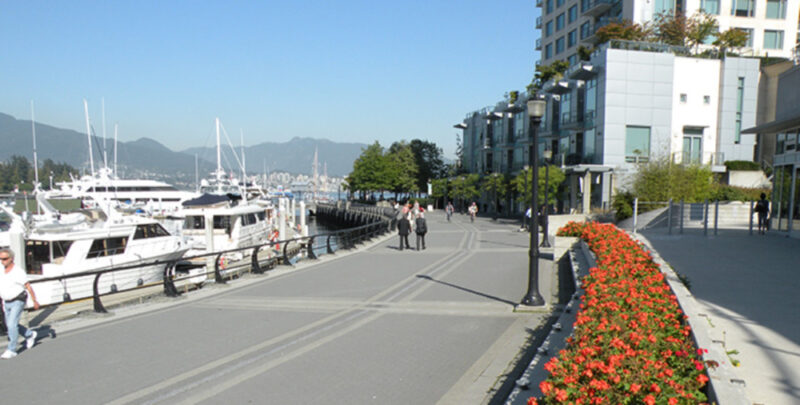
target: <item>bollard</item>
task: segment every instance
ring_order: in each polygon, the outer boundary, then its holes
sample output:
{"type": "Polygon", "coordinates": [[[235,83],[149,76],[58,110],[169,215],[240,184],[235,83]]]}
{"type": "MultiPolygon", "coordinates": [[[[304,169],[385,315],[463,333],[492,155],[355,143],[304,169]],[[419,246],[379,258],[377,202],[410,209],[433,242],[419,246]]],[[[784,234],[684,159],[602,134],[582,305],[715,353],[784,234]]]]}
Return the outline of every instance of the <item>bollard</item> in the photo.
{"type": "Polygon", "coordinates": [[[638,210],[638,198],[637,196],[634,200],[633,222],[633,233],[635,234],[637,231],[638,210]]]}
{"type": "Polygon", "coordinates": [[[718,224],[719,204],[719,200],[716,200],[715,203],[715,209],[714,228],[714,236],[717,236],[718,232],[718,224]]]}
{"type": "Polygon", "coordinates": [[[754,205],[754,201],[750,201],[749,229],[749,234],[752,235],[753,235],[753,225],[754,205]]]}
{"type": "Polygon", "coordinates": [[[671,197],[668,201],[667,220],[668,232],[671,236],[672,232],[672,199],[671,197]]]}
{"type": "Polygon", "coordinates": [[[679,233],[683,235],[684,217],[684,204],[685,204],[683,199],[682,198],[680,202],[680,206],[679,215],[680,215],[679,222],[679,233]]]}
{"type": "Polygon", "coordinates": [[[703,221],[704,225],[704,236],[708,236],[708,217],[709,205],[709,201],[707,198],[704,203],[704,217],[703,221]]]}

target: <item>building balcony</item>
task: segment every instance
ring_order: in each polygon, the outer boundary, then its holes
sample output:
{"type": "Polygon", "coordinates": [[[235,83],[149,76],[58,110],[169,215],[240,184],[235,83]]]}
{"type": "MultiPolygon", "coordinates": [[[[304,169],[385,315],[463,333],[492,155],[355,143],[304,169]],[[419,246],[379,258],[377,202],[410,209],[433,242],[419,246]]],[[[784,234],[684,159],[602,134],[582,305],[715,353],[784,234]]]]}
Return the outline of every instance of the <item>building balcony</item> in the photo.
{"type": "Polygon", "coordinates": [[[563,94],[569,92],[573,87],[570,81],[560,78],[558,79],[552,79],[547,82],[542,86],[542,90],[547,93],[556,94],[563,94]]]}
{"type": "Polygon", "coordinates": [[[595,20],[595,23],[591,27],[588,35],[580,39],[580,43],[585,44],[593,44],[596,38],[596,34],[597,30],[603,27],[613,23],[618,23],[621,21],[617,18],[603,17],[595,20]]]}
{"type": "Polygon", "coordinates": [[[617,0],[589,0],[582,3],[581,11],[583,16],[590,16],[595,17],[609,10],[617,0]]]}
{"type": "Polygon", "coordinates": [[[561,114],[560,126],[564,129],[571,129],[582,128],[584,123],[584,114],[577,111],[570,112],[565,112],[561,114]]]}
{"type": "Polygon", "coordinates": [[[590,62],[582,61],[572,66],[566,71],[565,76],[573,80],[589,80],[598,75],[599,67],[593,66],[590,62]]]}
{"type": "Polygon", "coordinates": [[[724,152],[712,152],[694,153],[687,151],[672,152],[672,162],[676,164],[695,165],[701,165],[710,166],[712,172],[719,173],[723,173],[726,171],[724,152]]]}
{"type": "Polygon", "coordinates": [[[537,38],[535,42],[535,49],[540,51],[542,48],[541,43],[541,39],[539,39],[537,38]]]}
{"type": "Polygon", "coordinates": [[[542,27],[542,17],[537,17],[535,27],[537,29],[541,29],[542,27]]]}
{"type": "Polygon", "coordinates": [[[536,0],[536,7],[542,7],[543,1],[541,0],[536,0]]]}

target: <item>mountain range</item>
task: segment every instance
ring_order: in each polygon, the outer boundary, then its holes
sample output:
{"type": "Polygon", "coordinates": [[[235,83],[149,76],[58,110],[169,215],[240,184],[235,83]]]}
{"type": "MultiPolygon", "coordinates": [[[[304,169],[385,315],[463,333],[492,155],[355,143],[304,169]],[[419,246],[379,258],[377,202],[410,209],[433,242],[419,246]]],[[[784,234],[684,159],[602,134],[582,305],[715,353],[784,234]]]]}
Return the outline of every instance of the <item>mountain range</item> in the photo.
{"type": "MultiPolygon", "coordinates": [[[[323,175],[323,166],[327,165],[328,176],[345,176],[351,171],[353,162],[368,145],[359,143],[339,143],[328,140],[296,137],[287,142],[265,142],[245,148],[247,171],[252,174],[262,173],[265,165],[269,171],[283,171],[295,174],[311,174],[315,147],[318,151],[319,173],[323,175]]],[[[122,177],[146,175],[152,178],[194,181],[196,156],[198,169],[202,177],[216,168],[216,149],[195,147],[180,151],[173,151],[157,141],[149,138],[142,138],[129,142],[118,142],[117,151],[118,170],[122,177]]],[[[86,134],[72,130],[59,128],[36,122],[37,157],[41,161],[47,159],[68,164],[76,168],[89,170],[88,142],[86,134]]],[[[0,160],[6,160],[14,155],[24,156],[33,162],[31,120],[21,120],[0,112],[0,160]]],[[[223,146],[223,167],[229,171],[240,172],[230,147],[223,146]]],[[[102,137],[93,136],[93,160],[96,168],[102,166],[102,137]]],[[[113,140],[107,140],[109,166],[113,164],[113,140]]],[[[241,157],[241,149],[237,148],[235,153],[241,157]]]]}

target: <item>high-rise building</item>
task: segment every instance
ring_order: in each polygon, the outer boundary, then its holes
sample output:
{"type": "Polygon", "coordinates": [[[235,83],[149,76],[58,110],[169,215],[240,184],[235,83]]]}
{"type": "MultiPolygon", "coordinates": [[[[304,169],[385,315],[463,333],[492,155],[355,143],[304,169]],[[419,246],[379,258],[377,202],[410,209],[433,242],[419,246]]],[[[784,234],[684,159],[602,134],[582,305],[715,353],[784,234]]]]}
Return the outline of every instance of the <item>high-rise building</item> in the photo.
{"type": "MultiPolygon", "coordinates": [[[[579,60],[578,46],[592,47],[598,29],[611,23],[626,20],[641,24],[652,22],[662,13],[672,14],[679,13],[690,16],[701,10],[717,19],[720,31],[734,28],[747,32],[749,36],[748,44],[742,51],[743,56],[764,56],[792,58],[798,39],[798,14],[800,10],[800,1],[782,0],[537,0],[537,6],[541,8],[541,16],[535,25],[542,31],[536,47],[541,51],[541,64],[549,65],[556,60],[565,60],[573,64],[579,60]]],[[[710,37],[707,42],[713,42],[714,38],[710,37]]]]}

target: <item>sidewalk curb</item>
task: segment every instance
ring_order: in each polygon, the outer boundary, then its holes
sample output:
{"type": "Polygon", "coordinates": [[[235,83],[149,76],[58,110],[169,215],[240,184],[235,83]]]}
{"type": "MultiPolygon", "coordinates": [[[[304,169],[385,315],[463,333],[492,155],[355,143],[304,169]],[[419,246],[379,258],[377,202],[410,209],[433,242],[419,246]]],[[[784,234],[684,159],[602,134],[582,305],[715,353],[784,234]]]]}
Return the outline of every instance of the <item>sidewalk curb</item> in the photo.
{"type": "Polygon", "coordinates": [[[673,293],[677,297],[679,305],[688,318],[688,322],[692,329],[692,336],[698,348],[708,349],[707,353],[702,354],[703,361],[707,364],[711,362],[718,364],[717,368],[707,367],[707,372],[709,376],[709,402],[730,405],[748,405],[753,402],[748,399],[744,390],[745,380],[739,377],[733,368],[721,343],[711,339],[711,334],[707,326],[709,321],[706,314],[701,310],[694,297],[682,282],[672,268],[653,247],[649,240],[641,234],[629,234],[636,240],[642,243],[652,256],[654,262],[658,265],[673,293]]]}

